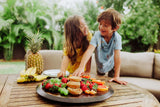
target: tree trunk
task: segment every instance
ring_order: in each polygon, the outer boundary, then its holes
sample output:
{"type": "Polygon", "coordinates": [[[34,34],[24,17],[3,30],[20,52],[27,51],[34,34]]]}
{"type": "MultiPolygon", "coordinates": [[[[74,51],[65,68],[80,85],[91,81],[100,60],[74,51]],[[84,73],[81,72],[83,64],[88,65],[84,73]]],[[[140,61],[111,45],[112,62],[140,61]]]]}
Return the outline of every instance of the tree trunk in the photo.
{"type": "Polygon", "coordinates": [[[158,41],[157,42],[154,46],[154,49],[159,50],[160,48],[160,34],[158,37],[158,41]]]}
{"type": "Polygon", "coordinates": [[[157,49],[160,49],[160,34],[158,37],[158,41],[156,45],[157,49]]]}

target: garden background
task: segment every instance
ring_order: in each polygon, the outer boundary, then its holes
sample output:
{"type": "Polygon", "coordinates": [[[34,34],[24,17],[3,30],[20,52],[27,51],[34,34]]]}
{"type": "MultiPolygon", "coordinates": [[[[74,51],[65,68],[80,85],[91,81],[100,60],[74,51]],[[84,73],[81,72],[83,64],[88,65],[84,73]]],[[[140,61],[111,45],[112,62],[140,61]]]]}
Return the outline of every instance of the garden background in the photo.
{"type": "Polygon", "coordinates": [[[114,8],[118,11],[123,15],[122,23],[120,28],[118,31],[122,37],[122,44],[123,48],[122,51],[133,52],[144,52],[149,51],[153,52],[155,48],[156,50],[160,49],[160,0],[0,0],[0,58],[0,62],[21,59],[22,61],[27,50],[27,44],[28,44],[26,36],[29,36],[38,32],[42,34],[42,38],[44,38],[42,49],[47,49],[62,50],[64,41],[64,23],[67,18],[72,15],[76,14],[84,16],[91,33],[94,35],[95,31],[97,31],[98,27],[97,16],[106,9],[110,7],[114,8]]]}

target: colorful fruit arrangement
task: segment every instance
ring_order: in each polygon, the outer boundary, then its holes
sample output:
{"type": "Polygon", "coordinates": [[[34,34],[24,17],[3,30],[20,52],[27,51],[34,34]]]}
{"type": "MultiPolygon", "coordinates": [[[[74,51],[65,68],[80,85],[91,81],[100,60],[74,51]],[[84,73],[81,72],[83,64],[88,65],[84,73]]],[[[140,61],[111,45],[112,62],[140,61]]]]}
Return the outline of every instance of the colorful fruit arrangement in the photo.
{"type": "Polygon", "coordinates": [[[64,77],[63,78],[59,79],[61,78],[52,78],[48,80],[44,80],[42,83],[42,88],[46,91],[48,91],[54,93],[58,92],[62,95],[66,95],[65,96],[69,94],[69,91],[67,89],[67,83],[68,79],[64,77]]]}
{"type": "Polygon", "coordinates": [[[36,67],[30,67],[32,68],[28,68],[27,70],[22,70],[20,73],[20,77],[17,78],[17,83],[31,82],[36,81],[41,81],[46,79],[48,77],[44,75],[38,75],[36,72],[36,67]]]}
{"type": "Polygon", "coordinates": [[[68,94],[75,95],[81,95],[83,93],[89,95],[94,95],[98,93],[96,92],[108,91],[108,86],[106,86],[104,81],[93,79],[95,78],[91,78],[87,76],[88,77],[77,77],[73,76],[71,77],[72,76],[68,77],[54,78],[53,78],[46,80],[45,79],[42,83],[42,87],[45,91],[53,93],[58,93],[58,92],[62,95],[67,96],[68,94]]]}

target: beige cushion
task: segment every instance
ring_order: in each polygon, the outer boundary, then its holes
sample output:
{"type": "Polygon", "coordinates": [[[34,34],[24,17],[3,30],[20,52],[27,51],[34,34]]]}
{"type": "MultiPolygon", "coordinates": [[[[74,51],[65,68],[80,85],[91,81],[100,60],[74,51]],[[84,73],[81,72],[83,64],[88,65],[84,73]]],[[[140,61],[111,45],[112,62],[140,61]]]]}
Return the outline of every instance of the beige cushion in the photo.
{"type": "Polygon", "coordinates": [[[62,52],[63,54],[62,50],[40,50],[40,52],[43,58],[44,62],[44,70],[55,69],[60,69],[61,65],[62,57],[62,52]]]}
{"type": "MultiPolygon", "coordinates": [[[[53,69],[60,69],[62,60],[63,51],[61,50],[40,50],[40,52],[43,58],[44,62],[44,70],[53,69]]],[[[95,56],[93,53],[92,57],[91,66],[91,72],[95,74],[96,72],[96,67],[95,56]]]]}
{"type": "Polygon", "coordinates": [[[160,54],[155,54],[155,58],[154,71],[154,78],[159,79],[160,79],[160,54]]]}
{"type": "Polygon", "coordinates": [[[153,65],[153,63],[154,53],[150,52],[133,53],[126,52],[121,52],[121,62],[120,75],[123,76],[127,76],[142,77],[152,77],[153,65]]]}
{"type": "Polygon", "coordinates": [[[92,55],[91,66],[91,72],[92,74],[96,74],[97,67],[96,64],[95,58],[95,54],[92,55]]]}
{"type": "Polygon", "coordinates": [[[121,77],[121,80],[124,80],[128,82],[129,83],[135,84],[136,85],[149,91],[150,92],[160,101],[160,81],[155,79],[149,78],[144,78],[130,77],[121,77]]]}

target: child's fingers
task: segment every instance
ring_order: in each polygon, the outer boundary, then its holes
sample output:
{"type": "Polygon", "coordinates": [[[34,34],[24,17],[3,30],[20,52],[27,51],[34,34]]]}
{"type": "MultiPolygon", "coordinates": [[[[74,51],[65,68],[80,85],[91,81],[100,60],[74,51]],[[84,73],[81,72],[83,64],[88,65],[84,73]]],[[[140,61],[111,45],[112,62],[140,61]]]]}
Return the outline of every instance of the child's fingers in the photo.
{"type": "Polygon", "coordinates": [[[79,72],[78,71],[77,76],[81,76],[82,74],[83,73],[79,72]]]}
{"type": "Polygon", "coordinates": [[[113,78],[108,81],[111,82],[114,80],[114,79],[113,78]]]}
{"type": "Polygon", "coordinates": [[[127,85],[127,82],[126,81],[116,80],[116,82],[123,85],[127,85]]]}
{"type": "Polygon", "coordinates": [[[75,72],[71,75],[76,76],[77,76],[77,72],[75,72]]]}
{"type": "Polygon", "coordinates": [[[57,77],[61,77],[61,73],[59,73],[58,72],[57,77]]]}
{"type": "Polygon", "coordinates": [[[57,77],[62,77],[66,75],[66,73],[64,72],[59,72],[57,75],[57,77]]]}
{"type": "Polygon", "coordinates": [[[75,72],[74,70],[73,76],[81,76],[81,71],[80,73],[77,69],[75,72]]]}
{"type": "Polygon", "coordinates": [[[123,86],[124,85],[127,85],[128,82],[124,81],[122,81],[123,86]]]}
{"type": "Polygon", "coordinates": [[[86,73],[83,72],[79,75],[82,76],[86,73]]]}
{"type": "Polygon", "coordinates": [[[66,76],[66,72],[64,72],[63,71],[62,76],[66,76]]]}
{"type": "Polygon", "coordinates": [[[123,83],[123,85],[127,85],[128,82],[124,81],[121,81],[114,78],[113,78],[108,81],[110,82],[116,82],[122,85],[123,83]]]}

